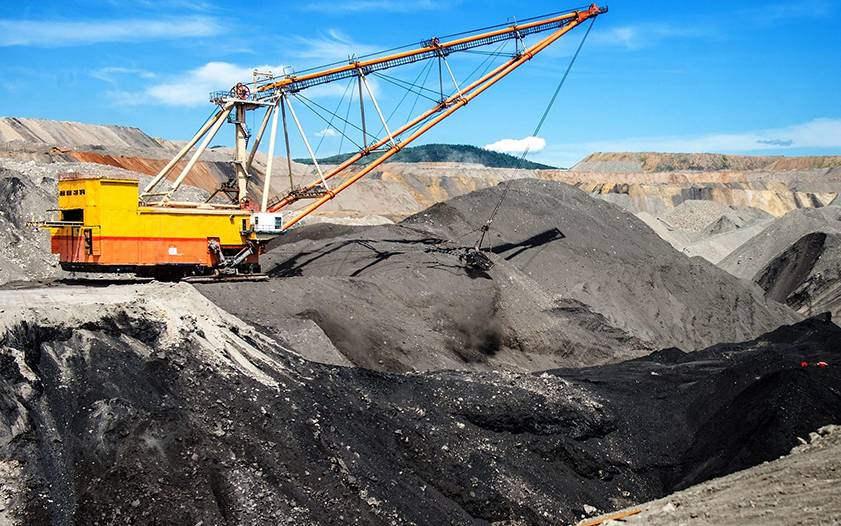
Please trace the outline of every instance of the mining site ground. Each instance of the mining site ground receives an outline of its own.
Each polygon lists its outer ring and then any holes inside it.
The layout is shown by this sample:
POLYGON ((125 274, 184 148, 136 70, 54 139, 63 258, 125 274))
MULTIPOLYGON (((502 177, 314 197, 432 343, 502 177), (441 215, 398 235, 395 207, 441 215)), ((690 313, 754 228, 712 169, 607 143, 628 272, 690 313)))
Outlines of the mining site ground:
POLYGON ((3 519, 12 524, 190 524, 499 523, 551 524, 575 522, 589 512, 608 511, 648 500, 784 456, 800 437, 837 420, 841 407, 841 379, 836 368, 801 368, 801 362, 835 362, 840 352, 841 330, 825 316, 784 327, 745 344, 725 344, 692 353, 671 349, 608 366, 529 373, 502 372, 441 372, 393 374, 313 363, 207 301, 189 285, 148 284, 96 288, 62 286, 2 291, 0 300, 3 316, 3 519))
MULTIPOLYGON (((839 298, 841 209, 836 206, 838 158, 787 159, 657 154, 594 154, 570 171, 497 169, 456 163, 388 164, 367 183, 378 199, 347 200, 273 243, 262 261, 268 282, 195 284, 71 275, 58 270, 45 234, 27 226, 27 220, 55 204, 55 178, 69 171, 149 177, 177 146, 132 129, 20 119, 0 119, 0 244, 0 525, 393 524, 573 524, 625 509, 634 512, 628 524, 841 524, 841 396, 839 298), (460 257, 504 192, 506 197, 483 247, 494 265, 487 272, 470 269, 460 257)), ((206 195, 226 176, 229 165, 211 158, 201 166, 185 191, 192 197, 206 195)))

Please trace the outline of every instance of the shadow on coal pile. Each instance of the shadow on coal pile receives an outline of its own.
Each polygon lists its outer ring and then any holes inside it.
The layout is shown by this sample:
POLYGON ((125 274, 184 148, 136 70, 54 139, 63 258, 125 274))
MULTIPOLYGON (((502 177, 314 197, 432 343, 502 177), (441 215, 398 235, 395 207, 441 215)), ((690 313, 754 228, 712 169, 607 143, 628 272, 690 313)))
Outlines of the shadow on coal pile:
POLYGON ((328 258, 339 252, 361 252, 369 256, 369 261, 348 273, 349 277, 359 277, 368 270, 394 256, 403 255, 419 246, 433 246, 443 243, 442 239, 435 238, 415 239, 417 240, 403 239, 390 240, 358 239, 347 240, 329 243, 317 249, 293 254, 288 259, 275 263, 266 273, 271 277, 286 277, 303 276, 307 266, 314 264, 323 258, 328 258), (375 243, 390 244, 407 247, 401 250, 379 250, 375 243))
MULTIPOLYGON (((440 203, 397 224, 365 227, 318 224, 295 228, 272 244, 260 261, 271 278, 268 283, 203 284, 195 288, 221 308, 264 329, 282 339, 303 321, 332 345, 328 354, 332 362, 391 372, 442 370, 488 370, 533 371, 563 367, 590 366, 643 356, 658 348, 701 349, 721 341, 744 341, 801 318, 789 309, 766 299, 759 288, 739 280, 708 263, 683 256, 631 214, 562 183, 520 179, 505 187, 488 188, 440 203), (476 241, 488 211, 499 205, 503 192, 506 197, 483 243, 490 266, 472 260, 469 248, 476 241)), ((307 358, 324 361, 322 351, 295 348, 307 358)))
POLYGON ((558 228, 553 228, 533 236, 523 241, 516 243, 505 243, 497 245, 491 248, 491 252, 501 255, 513 251, 504 258, 509 261, 529 250, 541 247, 552 242, 565 239, 566 237, 558 228))
POLYGON ((780 456, 818 427, 839 421, 841 410, 840 330, 826 316, 786 327, 748 343, 717 346, 687 355, 674 348, 628 362, 579 370, 565 369, 536 374, 447 372, 399 375, 310 363, 243 329, 229 326, 223 351, 196 332, 184 331, 174 340, 160 341, 161 328, 131 317, 115 317, 71 331, 24 326, 5 333, 0 350, 0 476, 14 498, 5 505, 16 512, 9 524, 392 524, 567 524, 580 518, 585 504, 606 511, 666 495, 678 488, 780 456), (801 368, 801 361, 831 363, 829 368, 801 368))

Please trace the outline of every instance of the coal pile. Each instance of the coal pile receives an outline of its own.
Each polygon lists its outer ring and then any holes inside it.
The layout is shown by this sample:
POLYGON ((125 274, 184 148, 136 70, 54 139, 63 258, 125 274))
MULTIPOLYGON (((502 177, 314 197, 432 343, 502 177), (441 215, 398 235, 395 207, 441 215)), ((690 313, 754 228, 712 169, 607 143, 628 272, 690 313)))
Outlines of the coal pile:
POLYGON ((483 190, 439 204, 396 225, 375 227, 311 226, 294 230, 263 258, 263 268, 272 278, 270 282, 199 286, 200 291, 223 308, 283 339, 287 324, 303 318, 315 323, 335 345, 338 358, 359 366, 388 371, 458 369, 539 370, 562 366, 592 365, 641 356, 655 349, 676 346, 690 351, 722 341, 738 341, 751 338, 798 318, 783 306, 766 300, 759 288, 745 284, 707 262, 682 256, 632 215, 562 183, 520 179, 512 183, 484 247, 495 266, 487 272, 470 272, 460 260, 458 248, 475 244, 478 230, 499 200, 503 187, 483 190))
MULTIPOLYGON (((491 244, 496 249, 504 249, 555 226, 566 236, 561 242, 548 244, 532 251, 507 250, 501 254, 503 259, 535 281, 543 291, 577 300, 605 316, 611 324, 659 348, 672 346, 693 350, 722 341, 738 341, 754 337, 791 319, 788 312, 762 298, 759 290, 741 283, 711 264, 698 258, 690 259, 677 252, 635 217, 612 205, 596 200, 566 185, 548 182, 521 180, 512 185, 492 231, 491 244)), ((456 237, 469 230, 496 204, 500 188, 466 195, 438 205, 405 221, 445 237, 456 237)))
POLYGON ((22 307, 3 320, 0 378, 0 473, 5 477, 3 518, 12 524, 540 524, 572 523, 589 510, 605 511, 656 498, 704 480, 776 458, 792 449, 799 437, 836 420, 841 412, 841 374, 835 366, 802 368, 800 362, 838 361, 841 330, 825 316, 782 328, 749 343, 722 345, 688 354, 672 348, 630 362, 578 370, 563 369, 539 374, 446 372, 398 375, 311 363, 208 304, 186 286, 154 287, 112 291, 107 307, 87 292, 69 291, 65 299, 34 314, 22 307))

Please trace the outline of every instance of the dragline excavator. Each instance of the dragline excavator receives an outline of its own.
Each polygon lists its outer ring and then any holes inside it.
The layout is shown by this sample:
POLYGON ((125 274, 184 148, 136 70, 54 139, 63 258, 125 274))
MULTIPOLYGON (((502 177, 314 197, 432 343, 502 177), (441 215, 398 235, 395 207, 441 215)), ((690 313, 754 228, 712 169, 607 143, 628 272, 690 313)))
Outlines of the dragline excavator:
MULTIPOLYGON (((138 180, 75 174, 61 176, 58 185, 58 218, 41 224, 51 230, 51 243, 63 270, 85 272, 123 272, 156 277, 215 276, 246 276, 260 273, 259 258, 268 241, 286 232, 382 164, 577 27, 608 11, 594 3, 590 7, 566 11, 446 37, 428 39, 419 45, 351 59, 320 70, 311 70, 277 76, 255 72, 251 82, 237 84, 230 91, 212 93, 210 99, 218 108, 199 130, 140 192, 138 180), (343 80, 359 100, 359 126, 332 112, 339 120, 361 131, 361 144, 355 141, 358 151, 339 164, 324 170, 319 164, 296 108, 306 107, 311 110, 324 107, 307 96, 308 90, 343 80), (230 179, 205 203, 177 201, 176 194, 224 124, 234 125, 234 157, 230 179), (399 126, 391 127, 375 95, 374 78, 387 81, 433 101, 433 106, 399 126), (490 50, 514 45, 512 53, 494 55, 501 65, 490 64, 472 80, 457 81, 448 58, 461 53, 493 55, 490 50), (293 185, 289 137, 293 124, 311 158, 315 174, 313 183, 293 185), (420 63, 427 73, 436 69, 442 89, 432 98, 427 95, 433 90, 388 76, 383 72, 420 63), (290 186, 288 192, 273 197, 271 186, 280 120, 282 124, 281 139, 285 144, 290 186), (260 175, 254 160, 266 133, 269 138, 265 167, 260 175), (246 123, 249 112, 260 117, 256 133, 252 134, 246 123), (249 198, 250 184, 256 184, 262 174, 262 192, 251 192, 261 198, 249 198), (377 139, 368 124, 369 119, 379 126, 383 136, 377 139), (444 91, 444 78, 453 91, 444 91)), ((319 114, 329 127, 337 126, 319 114)))

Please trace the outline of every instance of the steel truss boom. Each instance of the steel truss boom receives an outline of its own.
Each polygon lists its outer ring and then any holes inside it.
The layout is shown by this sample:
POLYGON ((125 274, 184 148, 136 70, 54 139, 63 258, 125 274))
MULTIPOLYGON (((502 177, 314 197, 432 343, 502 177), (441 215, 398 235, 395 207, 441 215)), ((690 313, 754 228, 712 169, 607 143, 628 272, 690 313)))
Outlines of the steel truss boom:
POLYGON ((577 25, 589 18, 607 12, 607 7, 599 8, 595 4, 587 10, 574 11, 550 18, 522 24, 516 24, 500 29, 450 41, 442 42, 435 38, 422 42, 420 48, 391 55, 360 61, 355 61, 343 66, 298 76, 293 75, 258 86, 256 90, 258 98, 271 96, 275 91, 295 92, 315 86, 347 79, 359 75, 360 71, 365 75, 425 60, 443 57, 452 53, 465 51, 512 39, 521 40, 527 36, 543 32, 561 29, 573 23, 577 25))
POLYGON ((333 69, 296 78, 292 77, 260 87, 257 91, 270 92, 276 90, 286 93, 297 91, 316 84, 302 84, 306 82, 316 82, 320 84, 354 76, 362 76, 377 69, 366 69, 377 67, 384 69, 442 55, 441 49, 462 50, 461 46, 473 45, 482 46, 509 38, 519 38, 525 34, 530 34, 551 29, 556 31, 468 85, 457 88, 456 92, 406 124, 387 133, 386 137, 366 146, 361 150, 331 170, 319 174, 318 180, 275 201, 267 208, 269 212, 281 211, 312 191, 318 190, 322 194, 313 203, 295 213, 294 217, 284 222, 284 228, 290 228, 328 202, 341 192, 384 163, 404 148, 494 85, 582 23, 607 12, 607 8, 602 8, 594 4, 588 9, 569 13, 564 15, 519 26, 515 25, 499 30, 445 43, 434 42, 429 46, 420 49, 333 69), (346 175, 342 183, 331 189, 326 188, 326 181, 344 173, 359 161, 390 142, 388 148, 375 160, 355 173, 346 175), (437 54, 427 55, 433 49, 437 54))

